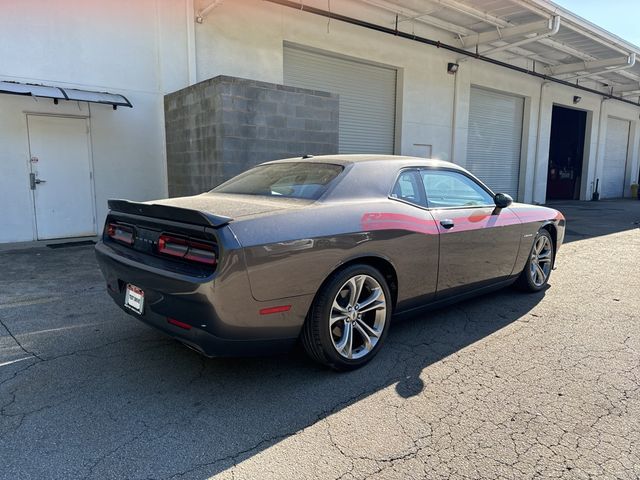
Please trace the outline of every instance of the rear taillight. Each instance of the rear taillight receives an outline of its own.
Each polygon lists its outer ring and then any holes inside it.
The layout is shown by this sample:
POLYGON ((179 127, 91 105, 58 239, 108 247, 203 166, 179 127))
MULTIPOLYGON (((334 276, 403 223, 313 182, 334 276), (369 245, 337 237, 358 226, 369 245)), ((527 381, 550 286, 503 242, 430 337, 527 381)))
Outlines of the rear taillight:
POLYGON ((127 245, 133 245, 134 241, 134 231, 133 227, 125 225, 114 223, 108 223, 106 230, 106 234, 109 238, 127 245))
POLYGON ((188 238, 178 237, 166 234, 162 234, 159 238, 158 243, 158 253, 200 263, 211 265, 216 265, 216 252, 213 244, 206 243, 188 238))

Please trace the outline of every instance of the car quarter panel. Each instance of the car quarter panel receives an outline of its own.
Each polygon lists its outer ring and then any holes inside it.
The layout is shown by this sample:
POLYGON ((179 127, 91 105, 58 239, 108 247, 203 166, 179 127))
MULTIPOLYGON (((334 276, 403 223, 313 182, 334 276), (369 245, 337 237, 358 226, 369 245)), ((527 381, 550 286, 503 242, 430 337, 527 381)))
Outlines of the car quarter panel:
POLYGON ((429 301, 435 292, 437 281, 439 239, 436 224, 428 211, 394 200, 323 204, 299 211, 234 222, 230 226, 244 249, 246 262, 252 293, 257 300, 264 301, 300 295, 314 295, 328 276, 343 264, 364 257, 376 257, 389 261, 398 276, 398 309, 410 308, 417 304, 429 301))
POLYGON ((556 255, 564 240, 566 221, 562 213, 554 209, 541 206, 517 203, 515 203, 510 207, 523 224, 523 236, 522 243, 515 266, 515 272, 519 272, 524 268, 532 248, 537 232, 542 228, 546 226, 551 226, 555 231, 556 255))
MULTIPOLYGON (((108 292, 125 312, 188 343, 190 336, 206 334, 220 342, 227 341, 245 341, 296 338, 313 296, 300 296, 285 302, 290 309, 286 312, 278 312, 261 316, 260 311, 265 308, 274 307, 273 303, 257 301, 252 297, 242 250, 228 226, 215 231, 220 247, 220 260, 214 273, 210 276, 201 278, 179 274, 163 268, 157 268, 150 264, 148 254, 101 241, 95 246, 100 267, 106 280, 108 292), (145 295, 145 310, 141 316, 123 307, 126 284, 132 284, 142 289, 145 295), (167 323, 168 317, 192 326, 191 330, 187 332, 167 323)), ((220 354, 224 346, 217 345, 206 354, 220 354)), ((202 341, 192 341, 199 346, 205 345, 202 341)))

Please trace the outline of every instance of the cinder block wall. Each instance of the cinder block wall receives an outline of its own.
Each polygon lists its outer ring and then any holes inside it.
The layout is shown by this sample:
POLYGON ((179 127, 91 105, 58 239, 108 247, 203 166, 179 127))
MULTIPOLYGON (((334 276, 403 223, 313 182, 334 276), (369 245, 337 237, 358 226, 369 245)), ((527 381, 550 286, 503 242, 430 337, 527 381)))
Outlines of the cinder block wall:
POLYGON ((338 153, 338 114, 339 100, 337 95, 323 92, 225 76, 218 76, 167 95, 164 100, 168 181, 169 195, 173 197, 202 193, 256 164, 266 161, 309 154, 316 155, 338 153))

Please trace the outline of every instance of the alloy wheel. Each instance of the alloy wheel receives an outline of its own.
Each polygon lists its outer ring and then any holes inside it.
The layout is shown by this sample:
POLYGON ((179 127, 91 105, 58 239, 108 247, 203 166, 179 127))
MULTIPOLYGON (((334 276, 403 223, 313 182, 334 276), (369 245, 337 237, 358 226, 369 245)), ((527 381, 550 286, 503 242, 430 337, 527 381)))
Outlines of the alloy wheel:
POLYGON ((352 360, 362 358, 371 352, 378 342, 384 330, 386 321, 386 300, 383 288, 377 280, 369 275, 362 274, 349 278, 339 290, 332 304, 329 322, 330 335, 334 348, 342 357, 352 360))
POLYGON ((531 256, 530 269, 531 280, 536 287, 542 286, 547 280, 550 274, 552 266, 552 245, 550 239, 545 235, 540 235, 535 241, 531 256))

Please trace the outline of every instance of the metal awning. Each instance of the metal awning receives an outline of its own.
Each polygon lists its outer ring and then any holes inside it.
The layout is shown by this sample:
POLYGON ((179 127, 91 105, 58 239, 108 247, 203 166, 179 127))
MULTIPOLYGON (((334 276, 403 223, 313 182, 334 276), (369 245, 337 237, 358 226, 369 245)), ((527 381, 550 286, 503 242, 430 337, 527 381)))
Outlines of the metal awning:
POLYGON ((112 105, 115 110, 119 106, 123 106, 132 108, 132 105, 126 97, 122 95, 106 92, 98 92, 80 89, 56 86, 52 86, 6 81, 0 81, 0 93, 37 97, 54 99, 55 104, 60 100, 75 101, 112 105))
MULTIPOLYGON (((548 0, 356 0, 362 7, 348 8, 340 2, 332 5, 327 18, 350 18, 356 24, 381 31, 386 29, 407 39, 421 38, 434 41, 439 46, 450 46, 462 50, 465 55, 453 60, 483 56, 534 73, 548 80, 556 80, 579 88, 584 87, 606 96, 640 105, 640 48, 548 0)), ((270 0, 269 1, 305 11, 326 9, 326 0, 270 0)))

